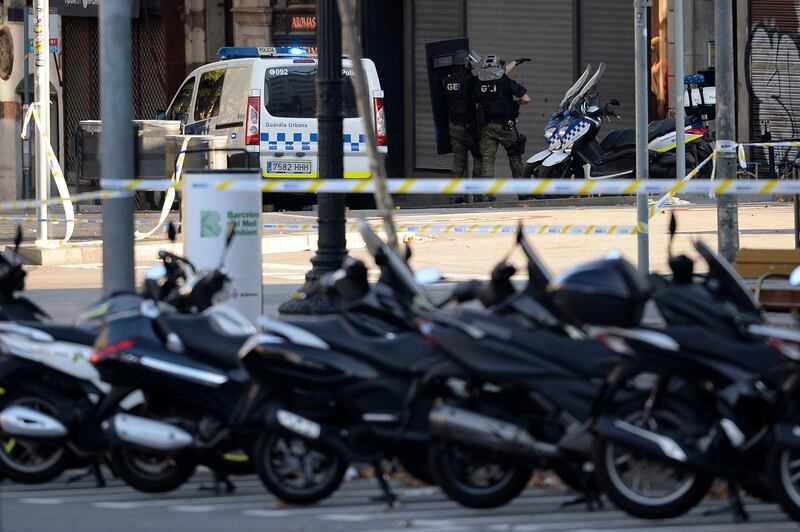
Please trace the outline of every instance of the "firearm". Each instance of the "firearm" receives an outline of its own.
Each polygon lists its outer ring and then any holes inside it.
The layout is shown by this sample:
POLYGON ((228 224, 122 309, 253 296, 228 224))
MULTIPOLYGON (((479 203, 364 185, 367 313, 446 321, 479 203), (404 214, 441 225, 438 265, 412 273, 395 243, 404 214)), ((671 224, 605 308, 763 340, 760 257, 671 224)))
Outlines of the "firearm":
POLYGON ((505 66, 506 74, 510 73, 513 69, 522 64, 526 62, 530 62, 532 58, 518 58, 509 63, 505 66))

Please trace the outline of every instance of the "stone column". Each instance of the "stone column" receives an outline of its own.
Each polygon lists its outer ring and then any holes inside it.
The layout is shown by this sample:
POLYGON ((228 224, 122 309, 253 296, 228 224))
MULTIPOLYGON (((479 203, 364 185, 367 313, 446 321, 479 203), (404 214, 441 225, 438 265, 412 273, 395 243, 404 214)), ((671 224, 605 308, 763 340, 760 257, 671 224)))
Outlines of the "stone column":
POLYGON ((272 13, 271 0, 234 0, 232 9, 234 29, 234 45, 239 46, 268 46, 272 44, 272 13))
POLYGON ((205 0, 185 0, 184 11, 185 9, 186 61, 188 71, 191 71, 205 64, 215 58, 207 57, 206 42, 206 17, 205 0))

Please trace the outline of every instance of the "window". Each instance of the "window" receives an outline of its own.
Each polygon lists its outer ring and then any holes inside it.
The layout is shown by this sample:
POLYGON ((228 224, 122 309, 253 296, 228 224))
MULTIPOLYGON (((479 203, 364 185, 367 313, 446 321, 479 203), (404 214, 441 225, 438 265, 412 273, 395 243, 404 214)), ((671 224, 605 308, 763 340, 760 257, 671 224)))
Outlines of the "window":
POLYGON ((224 84, 226 70, 224 68, 204 73, 200 79, 195 106, 194 117, 195 121, 205 120, 219 115, 221 97, 224 84))
POLYGON ((172 105, 166 115, 167 120, 178 120, 181 114, 189 112, 196 79, 193 77, 184 83, 178 92, 172 105))
MULTIPOLYGON (((291 66, 268 68, 266 74, 265 105, 269 114, 275 117, 316 118, 316 76, 317 70, 315 65, 293 65, 291 66)), ((343 97, 343 114, 345 118, 356 118, 358 114, 355 95, 351 79, 352 69, 343 69, 344 76, 343 97)))

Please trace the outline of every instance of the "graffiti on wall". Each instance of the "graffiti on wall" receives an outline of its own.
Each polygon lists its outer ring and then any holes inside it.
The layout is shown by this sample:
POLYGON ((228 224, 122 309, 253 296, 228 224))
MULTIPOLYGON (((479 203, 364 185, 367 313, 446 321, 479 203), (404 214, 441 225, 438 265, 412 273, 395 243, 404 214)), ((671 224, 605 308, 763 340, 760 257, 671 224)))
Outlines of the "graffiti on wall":
MULTIPOLYGON (((800 7, 795 0, 772 0, 768 10, 753 3, 749 41, 746 50, 746 77, 751 99, 753 140, 759 140, 761 131, 768 127, 773 139, 800 139, 800 7)), ((778 157, 796 159, 797 151, 784 151, 778 157)))

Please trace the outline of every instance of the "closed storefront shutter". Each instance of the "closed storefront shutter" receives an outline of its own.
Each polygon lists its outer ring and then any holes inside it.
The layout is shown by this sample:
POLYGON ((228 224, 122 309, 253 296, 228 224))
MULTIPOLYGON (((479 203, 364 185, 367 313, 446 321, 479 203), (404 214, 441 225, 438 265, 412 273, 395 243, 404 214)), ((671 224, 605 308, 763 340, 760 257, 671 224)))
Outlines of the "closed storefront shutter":
POLYGON ((414 138, 414 169, 445 170, 450 168, 451 156, 438 155, 436 147, 425 52, 425 44, 429 42, 462 37, 463 0, 418 0, 414 2, 413 17, 414 46, 413 69, 414 91, 413 97, 414 107, 414 120, 413 124, 414 138))
MULTIPOLYGON (((521 108, 518 124, 519 132, 529 137, 523 161, 546 146, 543 137, 543 129, 565 92, 573 82, 573 17, 572 2, 566 1, 550 2, 524 2, 504 0, 488 3, 481 0, 467 0, 467 24, 471 47, 484 57, 490 53, 498 54, 508 62, 516 58, 530 57, 532 62, 521 65, 511 73, 511 77, 527 88, 533 102, 521 108)), ((500 178, 512 177, 505 151, 499 147, 495 165, 495 177, 500 178)))
MULTIPOLYGON (((752 138, 760 141, 762 124, 768 122, 773 139, 800 139, 800 0, 760 0, 751 2, 750 32, 746 50, 746 80, 751 97, 751 110, 752 138)), ((779 150, 779 158, 788 155, 785 150, 779 150)), ((796 150, 792 150, 792 157, 796 156, 796 150)))
POLYGON ((581 72, 589 62, 596 68, 600 62, 605 62, 607 68, 600 85, 601 104, 615 98, 622 104, 616 111, 623 119, 618 121, 604 122, 601 138, 611 129, 635 127, 635 103, 633 5, 630 0, 581 1, 580 26, 580 46, 581 72))

